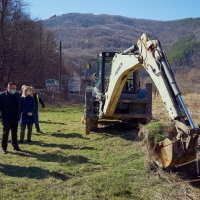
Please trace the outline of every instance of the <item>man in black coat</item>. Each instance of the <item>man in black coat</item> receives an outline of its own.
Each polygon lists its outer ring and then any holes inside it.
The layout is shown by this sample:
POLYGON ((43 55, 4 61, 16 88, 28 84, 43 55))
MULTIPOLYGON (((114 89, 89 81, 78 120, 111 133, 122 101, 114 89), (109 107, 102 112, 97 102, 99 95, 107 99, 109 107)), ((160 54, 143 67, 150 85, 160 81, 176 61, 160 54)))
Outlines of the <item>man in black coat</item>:
POLYGON ((20 118, 21 110, 20 106, 21 104, 21 98, 19 94, 19 93, 16 92, 16 84, 12 82, 11 81, 8 85, 7 90, 1 93, 0 96, 0 113, 1 113, 0 117, 0 121, 1 121, 3 126, 2 143, 2 153, 6 154, 7 152, 7 147, 9 132, 11 129, 11 133, 12 145, 16 151, 21 151, 21 150, 18 145, 17 138, 18 123, 20 118))

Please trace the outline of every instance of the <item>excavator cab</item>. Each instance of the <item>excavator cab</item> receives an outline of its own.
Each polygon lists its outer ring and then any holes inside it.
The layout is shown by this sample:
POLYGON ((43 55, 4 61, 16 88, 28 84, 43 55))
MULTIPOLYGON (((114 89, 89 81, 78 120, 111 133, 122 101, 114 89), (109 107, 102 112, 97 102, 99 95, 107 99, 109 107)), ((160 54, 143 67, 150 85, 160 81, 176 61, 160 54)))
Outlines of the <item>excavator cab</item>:
POLYGON ((109 83, 109 80, 112 68, 112 61, 113 57, 115 54, 115 52, 102 52, 97 55, 97 59, 90 59, 88 62, 87 67, 85 80, 89 80, 88 82, 90 86, 92 86, 98 88, 99 92, 104 93, 107 91, 109 83))
POLYGON ((129 119, 136 124, 140 122, 141 123, 145 123, 151 119, 152 119, 152 115, 151 111, 152 105, 152 86, 149 82, 144 89, 140 84, 140 74, 138 70, 130 74, 125 83, 123 83, 123 89, 115 107, 115 110, 112 116, 106 116, 103 112, 106 96, 108 92, 108 88, 111 81, 110 79, 111 75, 114 71, 112 68, 113 57, 115 56, 116 52, 101 52, 97 55, 97 59, 90 59, 88 62, 85 80, 87 84, 85 99, 86 101, 85 107, 86 107, 84 115, 90 122, 86 129, 87 134, 97 128, 98 121, 100 118, 119 119, 129 119))

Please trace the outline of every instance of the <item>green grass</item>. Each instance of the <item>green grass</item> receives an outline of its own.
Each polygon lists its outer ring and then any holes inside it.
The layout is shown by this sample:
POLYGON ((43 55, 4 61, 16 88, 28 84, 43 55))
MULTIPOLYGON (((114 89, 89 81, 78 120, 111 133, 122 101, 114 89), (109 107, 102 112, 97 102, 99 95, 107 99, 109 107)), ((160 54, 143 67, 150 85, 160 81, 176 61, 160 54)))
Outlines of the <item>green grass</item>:
POLYGON ((162 134, 162 126, 163 126, 161 121, 156 121, 154 122, 150 122, 149 124, 145 125, 145 126, 148 131, 148 139, 147 139, 149 144, 153 149, 155 145, 156 145, 161 141, 167 138, 166 137, 166 136, 162 134))
MULTIPOLYGON (((32 136, 32 143, 24 143, 19 146, 24 152, 15 152, 9 142, 8 147, 8 154, 5 155, 1 154, 0 163, 0 199, 18 199, 23 200, 27 199, 48 200, 58 199, 81 200, 91 200, 100 199, 104 200, 147 199, 174 199, 179 189, 168 183, 168 179, 156 173, 149 173, 146 169, 144 163, 145 154, 142 149, 141 142, 134 140, 128 140, 125 136, 127 129, 127 125, 119 122, 116 126, 112 126, 112 128, 105 128, 98 132, 90 135, 85 135, 85 129, 84 125, 80 123, 83 110, 83 106, 67 106, 63 107, 49 107, 48 110, 40 112, 41 129, 46 134, 37 134, 34 129, 32 136), (118 126, 122 127, 119 130, 118 126)), ((130 126, 128 131, 131 132, 130 126)))

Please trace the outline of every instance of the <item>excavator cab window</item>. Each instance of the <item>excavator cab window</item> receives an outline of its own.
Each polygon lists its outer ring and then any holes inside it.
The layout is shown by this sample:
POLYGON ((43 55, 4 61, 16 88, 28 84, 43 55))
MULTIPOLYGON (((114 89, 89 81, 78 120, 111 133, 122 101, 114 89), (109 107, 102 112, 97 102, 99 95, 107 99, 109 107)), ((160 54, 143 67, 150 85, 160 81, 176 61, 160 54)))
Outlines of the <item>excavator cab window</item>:
POLYGON ((134 72, 128 77, 128 78, 124 86, 122 93, 135 94, 137 93, 139 88, 140 88, 139 72, 139 70, 138 70, 134 72))
MULTIPOLYGON (((106 57, 104 60, 101 56, 101 58, 98 58, 97 63, 97 71, 96 75, 97 79, 95 83, 94 84, 95 87, 104 87, 102 89, 103 92, 106 92, 109 84, 109 80, 111 71, 112 59, 112 57, 106 57)), ((100 89, 102 88, 98 88, 100 89)))
POLYGON ((102 52, 98 54, 97 63, 96 78, 96 82, 94 83, 94 87, 98 87, 99 90, 103 93, 105 93, 107 91, 109 83, 109 80, 111 72, 112 62, 113 56, 114 56, 116 52, 102 52))
POLYGON ((102 67, 102 59, 98 58, 97 61, 96 77, 96 82, 94 83, 94 87, 99 87, 101 83, 102 69, 101 65, 102 67))
POLYGON ((112 64, 112 58, 111 57, 107 57, 105 60, 105 64, 104 77, 104 92, 107 92, 109 84, 110 77, 112 64))
POLYGON ((88 61, 87 68, 85 74, 85 84, 88 86, 94 86, 94 85, 97 81, 97 77, 96 70, 97 66, 96 68, 97 63, 97 59, 91 59, 89 60, 88 61))
POLYGON ((122 92, 125 93, 133 93, 134 89, 133 74, 131 74, 127 80, 125 84, 122 92))

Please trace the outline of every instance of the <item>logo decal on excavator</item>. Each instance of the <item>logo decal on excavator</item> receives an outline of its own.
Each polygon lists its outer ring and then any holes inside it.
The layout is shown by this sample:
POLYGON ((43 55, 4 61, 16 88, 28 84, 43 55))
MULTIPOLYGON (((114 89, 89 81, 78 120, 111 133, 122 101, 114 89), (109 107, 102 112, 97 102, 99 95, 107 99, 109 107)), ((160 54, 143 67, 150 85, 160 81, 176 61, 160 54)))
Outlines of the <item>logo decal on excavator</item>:
POLYGON ((123 62, 121 62, 115 73, 115 77, 117 75, 123 64, 121 63, 123 62))

